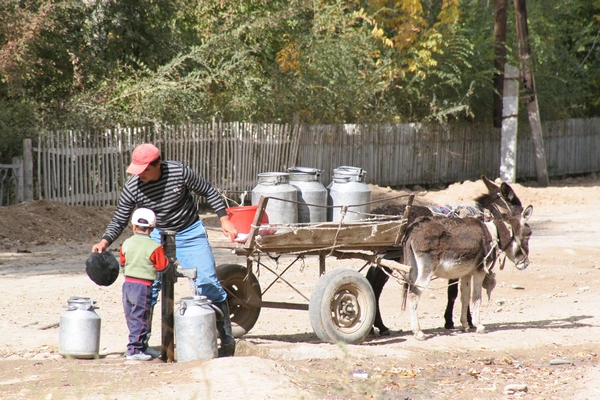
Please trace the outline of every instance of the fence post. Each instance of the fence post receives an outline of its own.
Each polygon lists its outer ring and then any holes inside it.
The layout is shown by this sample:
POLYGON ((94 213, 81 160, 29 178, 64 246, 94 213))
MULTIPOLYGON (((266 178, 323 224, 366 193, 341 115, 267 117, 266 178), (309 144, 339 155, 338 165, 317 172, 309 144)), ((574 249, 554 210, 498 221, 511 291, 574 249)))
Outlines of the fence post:
POLYGON ((32 139, 24 139, 23 143, 23 147, 22 174, 22 201, 33 201, 34 198, 33 193, 33 166, 32 143, 32 139))
POLYGON ((21 158, 17 157, 13 157, 12 160, 13 169, 13 173, 16 179, 15 186, 15 204, 19 204, 19 203, 23 202, 23 190, 24 186, 23 181, 23 162, 21 158))

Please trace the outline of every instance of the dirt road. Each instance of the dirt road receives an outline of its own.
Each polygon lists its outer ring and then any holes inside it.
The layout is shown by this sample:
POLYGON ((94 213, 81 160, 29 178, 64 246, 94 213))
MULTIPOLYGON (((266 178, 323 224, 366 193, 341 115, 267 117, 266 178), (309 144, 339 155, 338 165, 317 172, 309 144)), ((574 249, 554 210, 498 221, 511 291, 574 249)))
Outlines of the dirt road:
MULTIPOLYGON (((0 362, 0 399, 217 399, 234 397, 252 399, 452 399, 461 398, 600 399, 600 182, 591 178, 556 182, 544 190, 531 185, 513 185, 524 203, 533 205, 530 267, 520 272, 511 265, 496 273, 498 283, 490 301, 483 304, 481 316, 488 333, 480 334, 443 329, 443 311, 445 304, 445 281, 434 280, 419 304, 422 329, 431 337, 423 342, 415 340, 409 330, 408 314, 400 311, 400 285, 390 280, 381 297, 383 320, 393 330, 390 337, 373 336, 360 345, 337 345, 321 342, 312 331, 307 311, 263 309, 255 327, 238 342, 236 357, 184 363, 132 362, 122 357, 128 337, 121 306, 120 282, 108 288, 95 286, 85 274, 84 263, 93 243, 111 216, 111 210, 89 210, 46 203, 0 208, 0 362), (58 321, 70 296, 90 297, 101 307, 96 311, 102 319, 100 360, 67 360, 58 354, 58 321)), ((453 185, 443 191, 418 193, 417 201, 433 204, 466 203, 486 189, 480 181, 453 185)), ((316 260, 306 259, 305 263, 291 268, 285 275, 307 297, 319 276, 316 260)), ((277 279, 264 300, 298 302, 305 300, 277 279)), ((216 252, 218 263, 246 263, 242 259, 222 249, 216 252)), ((351 261, 331 261, 326 268, 345 267, 361 268, 362 263, 351 261)), ((151 346, 160 344, 160 321, 155 317, 151 346)), ((177 282, 176 298, 190 295, 188 282, 177 282)), ((266 288, 274 278, 264 269, 260 271, 261 287, 266 288)), ((375 196, 393 196, 399 192, 374 187, 375 196)), ((280 271, 286 263, 283 259, 269 261, 274 269, 280 271)))

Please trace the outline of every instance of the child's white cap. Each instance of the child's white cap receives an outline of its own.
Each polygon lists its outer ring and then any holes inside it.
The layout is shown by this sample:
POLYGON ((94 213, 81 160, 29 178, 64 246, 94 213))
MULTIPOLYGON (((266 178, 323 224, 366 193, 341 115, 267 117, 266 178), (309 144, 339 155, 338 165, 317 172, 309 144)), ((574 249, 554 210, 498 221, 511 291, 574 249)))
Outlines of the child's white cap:
POLYGON ((131 222, 135 225, 142 227, 155 227, 156 221, 155 213, 151 210, 147 208, 139 208, 134 211, 131 222))

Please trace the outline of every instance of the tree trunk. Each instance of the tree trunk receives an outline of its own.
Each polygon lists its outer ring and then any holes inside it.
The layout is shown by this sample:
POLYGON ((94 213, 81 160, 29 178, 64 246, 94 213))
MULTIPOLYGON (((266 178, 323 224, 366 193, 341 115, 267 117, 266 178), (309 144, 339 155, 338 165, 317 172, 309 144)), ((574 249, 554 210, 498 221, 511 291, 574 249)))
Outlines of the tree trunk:
POLYGON ((503 117, 501 131, 500 171, 500 178, 505 182, 510 184, 516 182, 517 148, 518 116, 519 90, 519 68, 506 64, 505 67, 503 93, 503 117))
POLYGON ((532 138, 534 144, 537 180, 540 187, 547 187, 549 183, 544 148, 542 132, 536 93, 528 34, 526 4, 526 0, 514 0, 518 41, 519 47, 519 54, 522 84, 522 97, 527 106, 532 138))
POLYGON ((495 53, 494 64, 494 74, 493 78, 495 91, 493 96, 493 122, 495 127, 501 127, 502 123, 503 92, 504 80, 504 68, 506 61, 506 45, 507 11, 507 6, 508 0, 495 0, 494 40, 495 45, 494 48, 495 53))

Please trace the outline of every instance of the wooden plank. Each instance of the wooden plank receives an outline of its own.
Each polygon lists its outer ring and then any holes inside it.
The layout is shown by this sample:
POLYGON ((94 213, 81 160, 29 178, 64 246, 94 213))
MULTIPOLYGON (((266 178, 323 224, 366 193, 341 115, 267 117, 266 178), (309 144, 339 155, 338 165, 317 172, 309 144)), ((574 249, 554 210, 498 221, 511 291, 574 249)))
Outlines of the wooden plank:
POLYGON ((357 252, 341 251, 336 250, 331 254, 339 259, 362 259, 376 265, 385 267, 393 269, 399 272, 404 275, 410 273, 411 266, 392 260, 383 258, 382 256, 377 254, 361 253, 357 252))
MULTIPOLYGON (((110 162, 109 159, 108 153, 104 153, 101 158, 101 174, 100 181, 102 184, 101 188, 101 192, 104 193, 109 192, 109 187, 108 187, 110 183, 108 178, 109 174, 108 166, 110 162)), ((114 132, 110 130, 103 135, 102 143, 105 148, 109 147, 107 138, 114 132)))
MULTIPOLYGON (((91 155, 92 165, 92 169, 94 176, 94 180, 93 189, 91 193, 94 197, 94 205, 98 206, 102 203, 97 197, 100 190, 99 185, 100 181, 99 170, 99 156, 93 153, 91 155)), ((97 148, 99 145, 99 136, 95 135, 90 137, 90 144, 97 148)))
MULTIPOLYGON (((109 147, 114 150, 110 154, 109 174, 110 183, 115 184, 113 183, 118 182, 119 176, 119 172, 123 166, 119 164, 117 145, 117 139, 120 135, 120 132, 115 132, 114 134, 109 136, 109 147)), ((107 190, 111 189, 110 185, 107 190)))
MULTIPOLYGON (((90 168, 90 155, 85 155, 78 157, 78 162, 83 164, 80 166, 82 173, 81 179, 82 195, 84 198, 91 192, 92 178, 92 172, 90 168)), ((80 148, 84 148, 89 146, 89 131, 80 132, 79 138, 80 148)), ((84 204, 89 206, 93 204, 91 204, 84 204)))
POLYGON ((276 302, 262 301, 259 304, 261 308, 267 308, 284 309, 303 310, 308 311, 309 307, 309 304, 299 303, 276 302))
MULTIPOLYGON (((58 172, 57 155, 52 153, 50 158, 49 175, 49 188, 47 200, 48 198, 50 200, 59 195, 57 187, 58 176, 59 170, 58 172)), ((55 133, 52 133, 48 140, 48 146, 55 149, 56 145, 55 133)))
POLYGON ((173 267, 169 267, 166 271, 162 273, 161 304, 161 351, 162 349, 161 359, 166 362, 171 363, 175 361, 174 352, 174 280, 175 282, 173 267))
POLYGON ((397 219, 390 221, 353 221, 345 223, 321 223, 306 227, 292 228, 290 232, 277 233, 273 235, 255 237, 256 245, 250 244, 245 248, 254 247, 265 252, 280 252, 289 253, 299 251, 325 249, 329 248, 338 249, 354 249, 380 247, 384 248, 393 246, 396 242, 401 230, 402 220, 397 219))
POLYGON ((69 162, 71 166, 72 182, 72 188, 71 195, 73 199, 71 204, 80 204, 79 196, 81 193, 81 188, 80 186, 81 178, 79 170, 79 166, 78 157, 73 154, 73 150, 74 146, 79 145, 77 138, 78 138, 78 132, 70 131, 69 143, 69 147, 70 153, 69 162))
MULTIPOLYGON (((131 140, 129 135, 125 135, 125 138, 122 132, 118 136, 119 140, 119 144, 118 163, 119 167, 118 184, 122 187, 124 186, 128 178, 128 175, 126 171, 129 163, 125 160, 125 154, 129 155, 129 145, 131 140)), ((115 200, 115 206, 119 200, 115 200)))
POLYGON ((28 138, 23 140, 23 181, 21 185, 23 192, 23 201, 31 201, 34 199, 33 174, 33 165, 32 146, 32 142, 30 138, 28 138))
POLYGON ((43 177, 42 172, 42 166, 45 165, 45 153, 43 153, 43 137, 40 133, 38 136, 38 145, 39 147, 37 157, 37 177, 38 175, 37 184, 37 194, 39 199, 43 199, 43 193, 44 181, 45 177, 43 177))
POLYGON ((253 220, 250 232, 248 238, 244 247, 247 251, 253 249, 255 245, 255 241, 259 231, 260 223, 264 215, 269 198, 264 196, 261 196, 258 202, 257 206, 257 210, 253 220))

